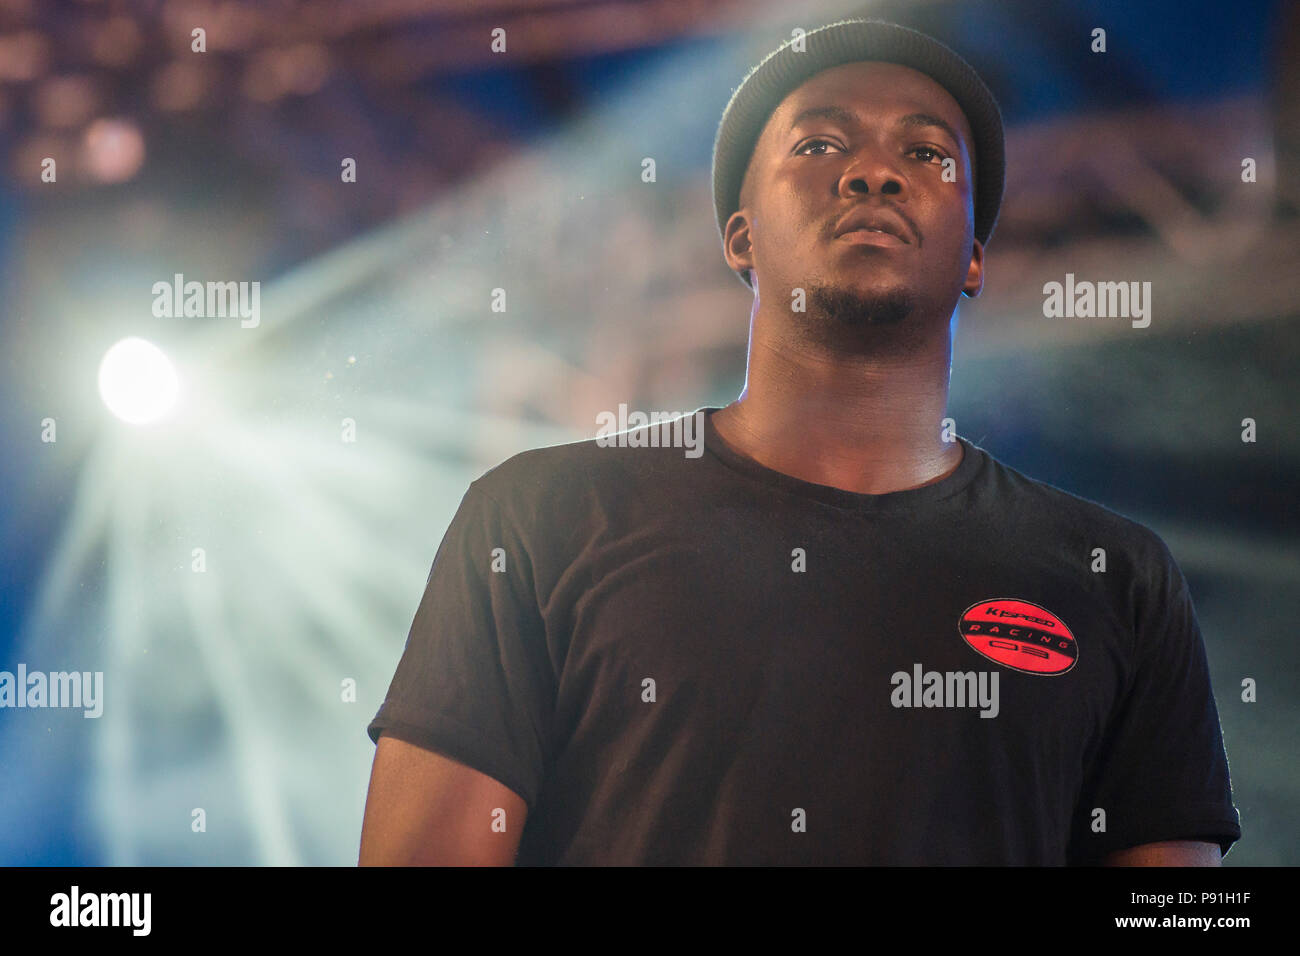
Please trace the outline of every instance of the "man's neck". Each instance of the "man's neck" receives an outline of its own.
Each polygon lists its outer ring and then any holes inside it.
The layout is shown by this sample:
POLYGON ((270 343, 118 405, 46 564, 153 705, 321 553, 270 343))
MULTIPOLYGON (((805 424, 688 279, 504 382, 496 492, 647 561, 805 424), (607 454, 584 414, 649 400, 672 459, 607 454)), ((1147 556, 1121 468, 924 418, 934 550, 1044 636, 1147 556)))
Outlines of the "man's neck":
POLYGON ((751 349, 747 386, 740 398, 711 416, 716 432, 729 447, 765 466, 803 480, 862 494, 884 494, 933 484, 952 474, 964 456, 959 442, 943 440, 942 427, 948 396, 949 349, 948 345, 900 360, 829 359, 797 354, 785 347, 751 349))

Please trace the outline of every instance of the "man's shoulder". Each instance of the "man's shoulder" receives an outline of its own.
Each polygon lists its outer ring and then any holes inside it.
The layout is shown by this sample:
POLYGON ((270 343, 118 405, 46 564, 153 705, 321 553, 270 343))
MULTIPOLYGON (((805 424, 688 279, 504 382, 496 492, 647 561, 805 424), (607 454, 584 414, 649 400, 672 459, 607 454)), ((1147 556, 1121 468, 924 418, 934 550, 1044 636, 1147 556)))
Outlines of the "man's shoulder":
POLYGON ((597 464, 592 451, 595 439, 582 439, 529 448, 511 454, 486 470, 470 484, 472 488, 502 503, 523 498, 532 498, 554 492, 556 486, 566 479, 571 483, 597 464))
POLYGON ((1117 509, 1042 479, 1033 477, 1005 463, 986 450, 981 449, 988 456, 990 473, 985 486, 990 489, 993 499, 1006 514, 1032 521, 1043 521, 1097 538, 1099 544, 1103 539, 1121 542, 1128 551, 1145 560, 1168 557, 1168 548, 1162 537, 1147 524, 1117 509))
POLYGON ((470 486, 502 505, 542 514, 585 502, 603 489, 616 488, 620 494, 635 495, 655 489, 663 491, 665 481, 671 481, 683 456, 683 450, 649 442, 650 429, 637 429, 612 435, 587 438, 526 449, 509 456, 483 473, 470 486))

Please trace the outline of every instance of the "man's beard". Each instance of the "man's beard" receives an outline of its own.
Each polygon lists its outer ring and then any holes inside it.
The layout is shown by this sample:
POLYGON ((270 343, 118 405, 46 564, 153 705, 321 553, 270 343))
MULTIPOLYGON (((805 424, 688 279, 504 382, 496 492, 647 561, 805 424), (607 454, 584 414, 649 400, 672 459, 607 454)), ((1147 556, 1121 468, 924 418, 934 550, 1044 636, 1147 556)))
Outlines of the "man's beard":
POLYGON ((808 283, 808 298, 812 312, 829 320, 830 324, 848 328, 857 328, 870 325, 887 326, 899 324, 911 314, 915 306, 915 300, 908 290, 897 288, 864 292, 843 285, 833 286, 818 282, 808 283))

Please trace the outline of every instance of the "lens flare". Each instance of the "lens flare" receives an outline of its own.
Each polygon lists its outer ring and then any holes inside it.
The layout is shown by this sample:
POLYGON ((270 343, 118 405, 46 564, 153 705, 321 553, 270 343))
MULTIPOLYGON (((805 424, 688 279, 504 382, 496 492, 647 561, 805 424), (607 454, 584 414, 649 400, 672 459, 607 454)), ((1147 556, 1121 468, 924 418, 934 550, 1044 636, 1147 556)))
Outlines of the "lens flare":
POLYGON ((100 393, 105 405, 119 418, 131 424, 146 424, 160 420, 173 409, 179 393, 179 381, 173 364, 157 346, 143 339, 132 337, 117 342, 105 354, 100 365, 98 378, 100 393))

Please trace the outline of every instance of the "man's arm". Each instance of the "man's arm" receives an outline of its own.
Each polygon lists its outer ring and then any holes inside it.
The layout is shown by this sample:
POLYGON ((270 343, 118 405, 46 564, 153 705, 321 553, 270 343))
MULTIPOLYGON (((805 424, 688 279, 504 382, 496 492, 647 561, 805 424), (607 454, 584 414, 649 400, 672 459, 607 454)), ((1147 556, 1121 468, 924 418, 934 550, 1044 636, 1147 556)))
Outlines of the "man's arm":
POLYGON ((364 814, 358 865, 435 865, 440 866, 513 865, 528 808, 521 797, 491 777, 451 759, 385 734, 378 739, 364 814), (493 829, 494 813, 498 808, 504 810, 505 830, 493 829))
POLYGON ((1221 866, 1221 850, 1218 843, 1186 840, 1176 840, 1150 843, 1132 847, 1110 853, 1101 861, 1107 866, 1221 866))

